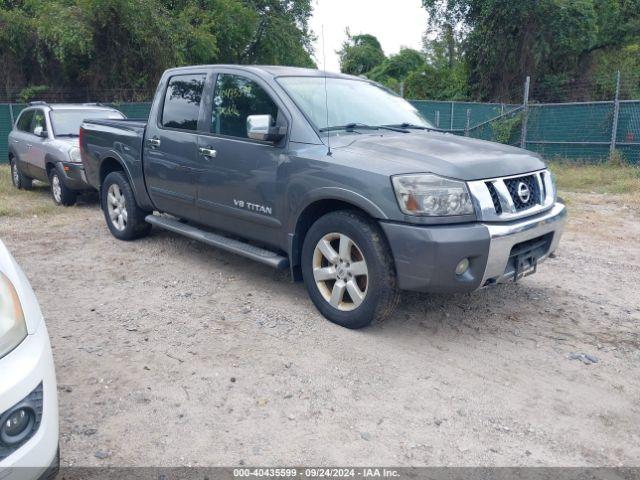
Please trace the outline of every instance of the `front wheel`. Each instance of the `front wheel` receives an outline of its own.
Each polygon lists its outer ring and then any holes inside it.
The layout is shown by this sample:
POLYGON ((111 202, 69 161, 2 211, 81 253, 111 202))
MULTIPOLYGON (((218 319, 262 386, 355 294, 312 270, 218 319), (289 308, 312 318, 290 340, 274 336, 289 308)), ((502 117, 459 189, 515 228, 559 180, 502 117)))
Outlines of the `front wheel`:
POLYGON ((149 212, 142 210, 137 204, 130 185, 126 177, 123 172, 118 171, 108 174, 103 183, 101 189, 101 203, 107 225, 112 234, 117 238, 121 240, 132 240, 148 235, 151 229, 151 225, 145 221, 145 217, 149 212))
POLYGON ((352 329, 365 327, 376 321, 381 321, 393 312, 399 298, 399 293, 393 261, 385 239, 376 223, 364 215, 353 211, 336 211, 323 216, 312 225, 305 238, 302 253, 302 272, 306 288, 314 304, 325 317, 336 324, 352 329))
POLYGON ((75 205, 77 198, 77 193, 69 188, 63 183, 60 172, 59 172, 57 166, 51 169, 49 177, 51 188, 52 198, 57 205, 70 206, 75 205))

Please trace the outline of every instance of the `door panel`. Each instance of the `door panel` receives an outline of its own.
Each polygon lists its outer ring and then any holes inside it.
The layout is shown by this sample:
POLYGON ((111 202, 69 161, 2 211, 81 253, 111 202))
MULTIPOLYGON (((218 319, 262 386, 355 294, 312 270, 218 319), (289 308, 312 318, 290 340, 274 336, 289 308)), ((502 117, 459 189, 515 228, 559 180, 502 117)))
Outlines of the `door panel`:
POLYGON ((246 119, 247 115, 268 114, 282 122, 285 118, 280 116, 280 109, 260 81, 243 75, 220 72, 217 76, 212 107, 209 134, 201 134, 198 138, 199 153, 202 171, 197 178, 197 203, 202 223, 234 233, 243 237, 279 247, 282 236, 280 231, 282 211, 277 201, 277 181, 278 167, 285 158, 284 149, 271 143, 259 142, 248 139, 246 133, 246 119), (206 156, 206 150, 215 150, 215 156, 206 156))
POLYGON ((145 140, 143 149, 145 176, 149 194, 154 204, 160 210, 187 219, 197 220, 197 211, 195 206, 196 190, 196 175, 200 169, 200 163, 197 151, 198 146, 196 134, 206 77, 205 73, 177 75, 169 79, 165 95, 164 105, 158 114, 158 118, 150 118, 145 135, 145 140))

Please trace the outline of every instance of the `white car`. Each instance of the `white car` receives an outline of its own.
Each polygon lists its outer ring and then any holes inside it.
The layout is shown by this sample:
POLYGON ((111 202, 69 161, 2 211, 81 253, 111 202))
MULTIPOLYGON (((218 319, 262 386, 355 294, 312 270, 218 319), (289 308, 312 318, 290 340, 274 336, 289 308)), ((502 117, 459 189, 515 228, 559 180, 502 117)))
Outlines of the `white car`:
POLYGON ((57 388, 52 353, 47 330, 37 299, 25 275, 5 246, 0 240, 0 480, 54 478, 59 467, 58 434, 59 430, 57 388))

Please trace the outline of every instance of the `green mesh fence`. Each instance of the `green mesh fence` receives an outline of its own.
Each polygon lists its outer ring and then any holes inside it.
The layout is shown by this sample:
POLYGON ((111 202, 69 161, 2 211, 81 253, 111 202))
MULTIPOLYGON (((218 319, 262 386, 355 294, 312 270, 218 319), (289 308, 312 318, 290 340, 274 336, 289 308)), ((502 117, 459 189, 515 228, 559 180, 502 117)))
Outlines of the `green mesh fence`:
MULTIPOLYGON (((546 159, 558 158, 588 162, 601 162, 609 159, 616 104, 612 102, 592 102, 549 104, 530 104, 528 109, 525 148, 540 153, 546 159)), ((412 101, 413 105, 429 120, 434 123, 437 117, 440 121, 440 128, 461 135, 520 146, 524 113, 522 106, 511 105, 453 102, 453 118, 451 114, 452 102, 424 101, 412 101), (467 114, 470 121, 467 131, 467 114)), ((640 164, 640 101, 620 101, 615 139, 615 150, 629 163, 640 164)))
MULTIPOLYGON (((609 158, 615 107, 614 102, 592 102, 588 103, 531 104, 529 108, 525 148, 539 153, 548 159, 560 158, 572 160, 600 162, 609 158)), ((445 130, 461 135, 520 146, 523 114, 522 106, 507 104, 459 102, 413 101, 413 105, 430 121, 445 130), (469 128, 466 133, 467 115, 469 116, 469 128)), ((616 149, 628 163, 640 164, 640 100, 626 100, 619 103, 618 120, 615 137, 616 149)), ((11 111, 15 120, 25 104, 0 104, 0 164, 8 161, 7 137, 12 127, 11 111)), ((148 118, 151 103, 120 103, 111 105, 120 110, 129 118, 148 118)))

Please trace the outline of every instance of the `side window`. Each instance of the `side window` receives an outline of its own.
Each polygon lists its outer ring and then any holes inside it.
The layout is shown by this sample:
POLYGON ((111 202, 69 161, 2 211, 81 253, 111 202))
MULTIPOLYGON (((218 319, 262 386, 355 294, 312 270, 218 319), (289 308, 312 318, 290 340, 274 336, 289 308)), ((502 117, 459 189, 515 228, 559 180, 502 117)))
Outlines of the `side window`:
POLYGON ((31 123, 33 118, 34 112, 33 110, 28 110, 21 114, 18 120, 16 125, 18 130, 25 132, 30 132, 31 123))
POLYGON ((161 122, 163 127, 197 131, 197 127, 200 107, 206 75, 202 74, 197 74, 193 75, 179 75, 172 77, 169 81, 165 96, 161 122))
POLYGON ((218 74, 213 102, 211 132, 236 137, 247 138, 246 122, 248 115, 263 115, 270 114, 275 121, 278 114, 278 108, 266 91, 253 81, 241 76, 229 74, 218 74))
POLYGON ((32 120, 30 129, 30 133, 40 136, 46 134, 47 130, 44 110, 39 109, 34 111, 33 119, 32 120))

